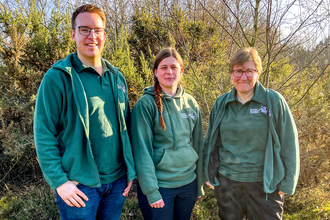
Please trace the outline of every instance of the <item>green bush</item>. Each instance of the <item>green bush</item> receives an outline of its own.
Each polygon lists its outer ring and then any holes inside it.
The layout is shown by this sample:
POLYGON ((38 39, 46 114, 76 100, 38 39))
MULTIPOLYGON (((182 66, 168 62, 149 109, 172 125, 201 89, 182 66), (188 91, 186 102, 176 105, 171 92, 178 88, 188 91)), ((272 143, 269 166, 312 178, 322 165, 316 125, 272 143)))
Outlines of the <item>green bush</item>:
POLYGON ((10 220, 14 219, 21 220, 29 220, 33 219, 44 220, 60 220, 59 213, 55 199, 55 195, 54 191, 50 189, 49 185, 42 185, 38 186, 34 186, 27 188, 21 193, 16 193, 9 191, 5 196, 1 198, 0 203, 0 219, 6 219, 10 220))
POLYGON ((122 212, 121 217, 122 220, 137 220, 141 219, 142 220, 143 218, 141 211, 139 208, 136 192, 130 192, 128 197, 127 197, 125 202, 123 208, 122 212))
MULTIPOLYGON (((75 44, 70 37, 70 18, 72 11, 68 2, 62 1, 65 7, 59 6, 59 0, 44 8, 39 1, 13 0, 0 4, 0 174, 1 218, 16 219, 21 215, 22 220, 25 216, 50 219, 57 219, 58 215, 52 192, 48 187, 40 184, 42 177, 33 143, 33 115, 37 90, 46 71, 57 61, 64 58, 70 53, 75 51, 75 44), (37 200, 44 192, 49 203, 39 205, 37 200), (28 3, 29 7, 21 6, 28 3), (39 185, 40 189, 32 186, 39 185)), ((217 15, 218 23, 201 9, 189 9, 192 5, 179 4, 169 7, 159 1, 146 0, 133 3, 130 13, 123 15, 124 20, 119 19, 114 27, 111 21, 107 23, 108 35, 103 57, 107 59, 123 73, 127 80, 131 105, 133 106, 141 95, 144 87, 151 85, 153 76, 151 68, 155 55, 164 46, 175 46, 183 58, 185 64, 182 83, 188 93, 195 97, 201 109, 205 131, 207 127, 209 112, 216 98, 232 88, 228 71, 228 62, 230 57, 237 49, 231 37, 226 34, 219 24, 226 26, 237 26, 226 19, 226 10, 219 10, 217 15)), ((325 74, 319 75, 328 61, 329 48, 323 51, 324 47, 307 50, 284 45, 277 45, 287 51, 278 55, 269 66, 270 76, 270 87, 280 92, 288 102, 298 127, 301 156, 301 169, 299 183, 296 194, 286 199, 285 219, 329 219, 329 186, 330 140, 329 132, 330 102, 330 86, 329 69, 324 69, 325 74), (316 50, 321 52, 318 57, 320 61, 309 62, 309 59, 316 50)), ((206 188, 206 196, 198 201, 192 215, 192 219, 217 219, 217 209, 212 190, 206 188)), ((136 195, 132 194, 128 197, 124 207, 123 219, 142 219, 137 203, 136 195)), ((266 68, 268 61, 264 43, 264 34, 260 34, 256 45, 266 68)), ((106 0, 102 6, 108 8, 107 19, 116 12, 106 0)), ((245 41, 239 33, 234 38, 246 46, 245 41)), ((259 80, 264 83, 267 75, 263 73, 259 80)), ((241 16, 245 17, 249 13, 242 11, 241 16)), ((275 49, 271 54, 277 54, 275 49)))
POLYGON ((193 210, 193 212, 191 218, 193 220, 215 220, 219 219, 218 214, 218 209, 216 199, 214 194, 214 190, 212 190, 209 186, 205 185, 204 186, 205 194, 203 197, 199 198, 193 210))
POLYGON ((309 220, 323 220, 330 219, 330 202, 328 198, 329 194, 329 187, 327 183, 323 184, 320 184, 324 186, 312 189, 300 189, 296 192, 294 196, 292 196, 285 198, 284 214, 283 219, 286 220, 300 219, 309 220))

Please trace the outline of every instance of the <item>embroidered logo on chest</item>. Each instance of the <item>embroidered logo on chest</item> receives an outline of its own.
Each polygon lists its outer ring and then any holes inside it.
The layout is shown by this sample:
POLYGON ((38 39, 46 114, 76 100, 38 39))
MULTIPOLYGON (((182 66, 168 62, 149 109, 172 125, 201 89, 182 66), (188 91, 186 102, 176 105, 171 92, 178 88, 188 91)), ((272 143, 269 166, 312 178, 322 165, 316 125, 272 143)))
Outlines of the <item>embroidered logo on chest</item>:
POLYGON ((192 113, 189 113, 189 116, 193 119, 195 119, 195 115, 194 112, 190 112, 192 113))
POLYGON ((181 117, 184 118, 192 117, 190 118, 195 119, 195 115, 194 112, 192 112, 187 115, 187 113, 181 113, 181 117))
POLYGON ((117 83, 117 88, 120 89, 125 93, 126 93, 126 91, 125 86, 118 84, 117 83))
POLYGON ((184 118, 188 118, 188 115, 185 113, 181 113, 181 117, 184 118))
MULTIPOLYGON (((253 109, 251 108, 250 110, 250 114, 258 114, 260 112, 264 114, 267 114, 268 110, 268 108, 265 106, 261 106, 261 108, 259 109, 253 109)), ((271 116, 271 110, 269 109, 269 116, 271 116)))

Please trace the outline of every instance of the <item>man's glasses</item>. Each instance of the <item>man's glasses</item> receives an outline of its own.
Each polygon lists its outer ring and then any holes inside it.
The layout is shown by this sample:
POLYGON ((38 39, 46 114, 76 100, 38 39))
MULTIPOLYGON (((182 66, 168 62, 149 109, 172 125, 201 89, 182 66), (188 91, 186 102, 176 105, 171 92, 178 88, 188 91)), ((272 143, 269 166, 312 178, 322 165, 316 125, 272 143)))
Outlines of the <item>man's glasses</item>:
POLYGON ((74 28, 74 29, 78 29, 80 34, 84 36, 89 36, 92 30, 94 30, 94 34, 97 36, 101 36, 105 33, 105 29, 103 28, 92 28, 85 26, 77 26, 75 27, 74 28))
POLYGON ((244 72, 246 76, 247 77, 253 77, 256 72, 258 72, 257 70, 251 69, 247 69, 246 71, 238 70, 232 70, 232 73, 235 77, 240 78, 243 74, 244 72))

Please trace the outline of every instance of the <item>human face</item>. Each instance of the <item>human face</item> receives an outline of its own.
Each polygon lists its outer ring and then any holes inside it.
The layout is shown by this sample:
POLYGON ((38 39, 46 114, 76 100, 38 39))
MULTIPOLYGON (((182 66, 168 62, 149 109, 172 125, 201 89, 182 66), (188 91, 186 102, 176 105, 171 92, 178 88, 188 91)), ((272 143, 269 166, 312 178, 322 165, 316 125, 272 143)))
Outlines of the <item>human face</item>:
POLYGON ((164 59, 159 63, 157 70, 154 70, 154 73, 157 78, 162 89, 165 93, 173 93, 173 91, 176 91, 178 83, 182 75, 183 71, 183 67, 181 67, 179 63, 175 58, 171 56, 164 59))
MULTIPOLYGON (((106 34, 99 36, 94 35, 94 29, 88 36, 84 36, 79 33, 79 28, 71 29, 71 37, 76 43, 78 55, 79 59, 84 63, 84 61, 88 63, 100 60, 106 37, 106 34)), ((104 23, 99 15, 94 13, 85 12, 79 14, 76 18, 76 26, 86 26, 92 28, 105 28, 104 23)))
MULTIPOLYGON (((256 72, 252 77, 247 77, 245 73, 243 73, 241 77, 235 77, 232 73, 230 74, 235 88, 239 94, 249 94, 253 92, 254 88, 255 85, 259 77, 260 73, 256 72)), ((253 61, 248 61, 244 63, 242 64, 244 65, 234 65, 233 70, 240 70, 245 71, 249 69, 256 69, 253 61)))

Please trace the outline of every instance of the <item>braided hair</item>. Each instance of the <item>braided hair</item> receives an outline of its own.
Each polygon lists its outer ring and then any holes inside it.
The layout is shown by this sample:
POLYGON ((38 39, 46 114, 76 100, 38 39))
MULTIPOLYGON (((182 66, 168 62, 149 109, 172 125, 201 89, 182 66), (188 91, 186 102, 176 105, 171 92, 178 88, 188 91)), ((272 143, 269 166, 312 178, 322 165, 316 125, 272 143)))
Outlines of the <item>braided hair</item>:
POLYGON ((159 121, 162 128, 166 129, 165 120, 164 122, 163 113, 163 107, 161 99, 162 99, 162 94, 161 92, 162 90, 157 77, 156 76, 155 72, 158 68, 158 66, 162 60, 169 57, 173 57, 177 60, 181 67, 183 67, 183 62, 181 57, 179 53, 172 47, 168 47, 163 49, 156 55, 153 68, 154 72, 154 85, 153 89, 155 96, 155 100, 159 114, 159 121))

